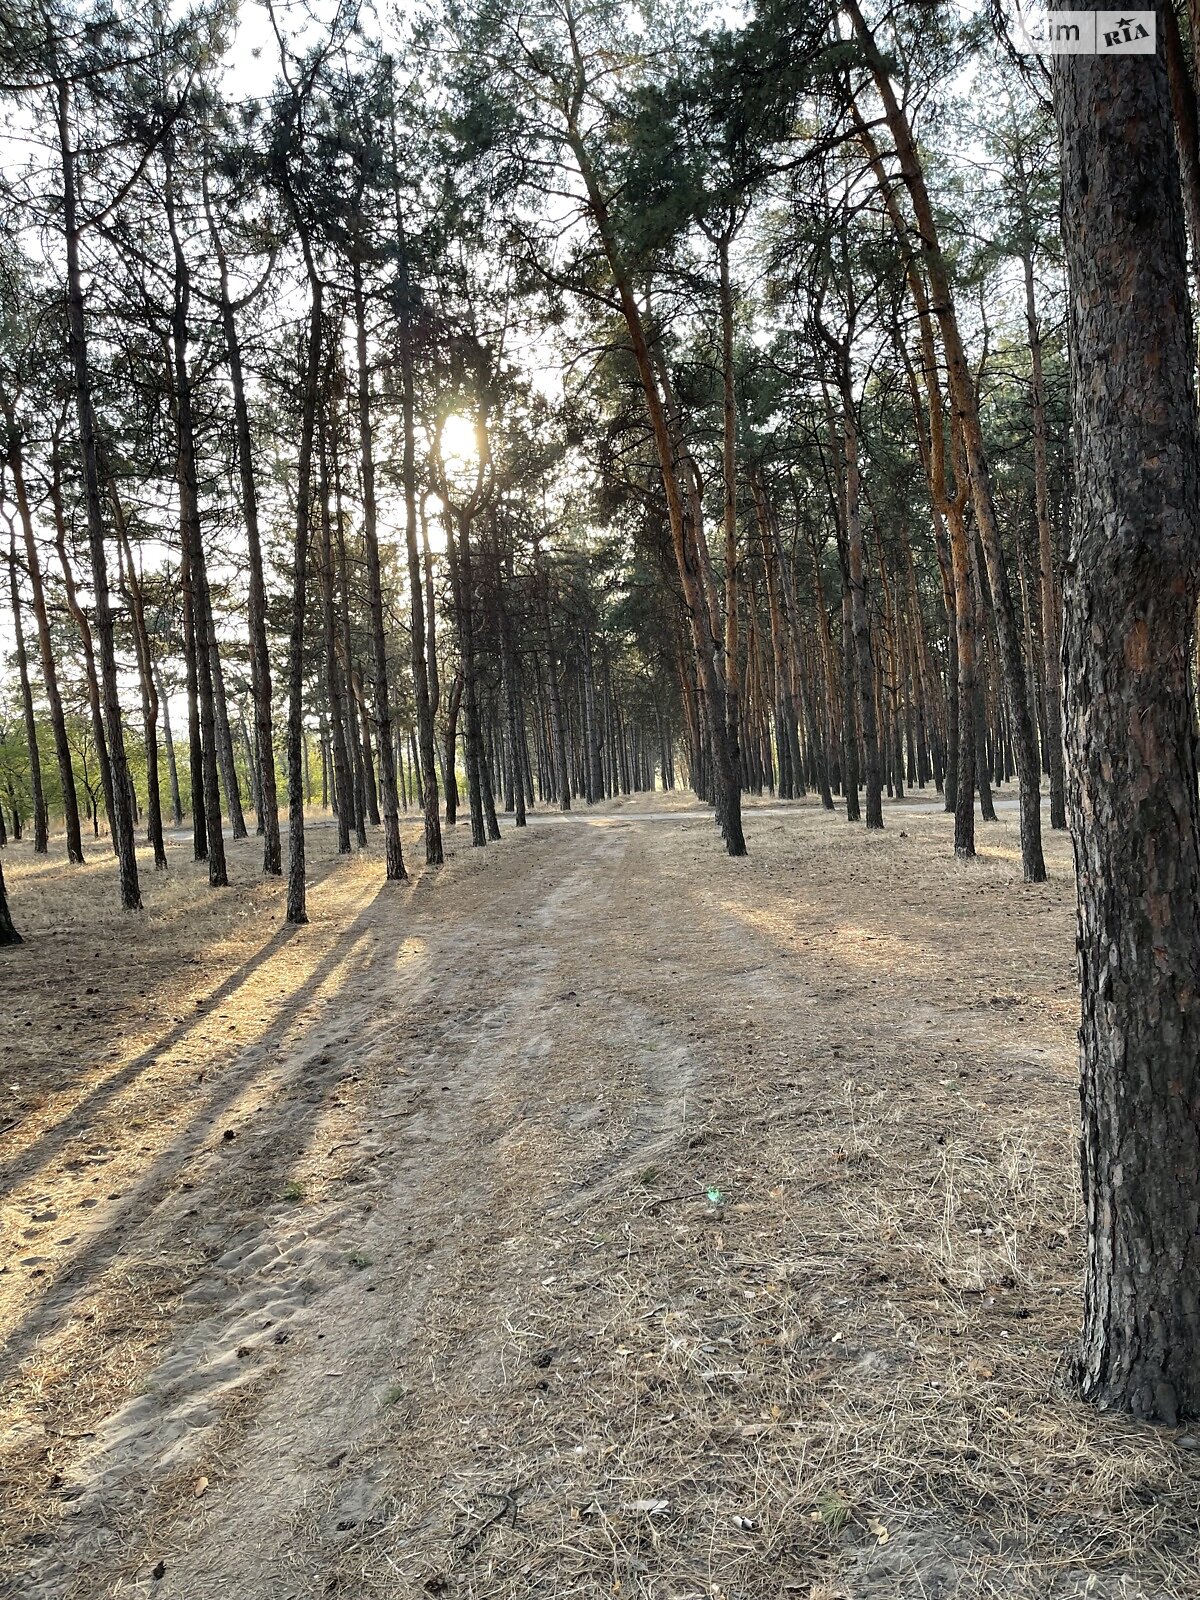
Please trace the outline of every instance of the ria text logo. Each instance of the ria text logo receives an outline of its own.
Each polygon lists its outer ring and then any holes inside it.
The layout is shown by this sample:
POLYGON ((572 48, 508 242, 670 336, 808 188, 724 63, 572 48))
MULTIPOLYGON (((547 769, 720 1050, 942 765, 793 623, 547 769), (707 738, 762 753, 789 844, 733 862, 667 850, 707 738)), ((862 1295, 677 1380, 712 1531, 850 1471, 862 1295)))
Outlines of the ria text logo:
POLYGON ((1012 42, 1019 53, 1035 55, 1077 54, 1124 55, 1154 54, 1156 46, 1156 20, 1154 11, 1097 11, 1018 8, 1011 31, 1012 42))

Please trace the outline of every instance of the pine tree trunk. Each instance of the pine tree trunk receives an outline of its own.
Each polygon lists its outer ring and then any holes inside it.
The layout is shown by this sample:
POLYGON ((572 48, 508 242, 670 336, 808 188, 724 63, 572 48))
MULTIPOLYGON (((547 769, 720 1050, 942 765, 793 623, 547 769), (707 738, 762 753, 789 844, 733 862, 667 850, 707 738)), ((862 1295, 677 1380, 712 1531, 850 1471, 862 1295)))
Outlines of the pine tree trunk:
POLYGON ((212 615, 210 589, 208 595, 208 623, 219 767, 230 816, 232 837, 236 840, 247 838, 248 834, 241 798, 220 650, 212 615))
POLYGON ((165 693, 161 672, 155 667, 155 685, 157 693, 157 700, 162 712, 164 740, 167 754, 169 782, 171 791, 173 825, 180 828, 184 816, 182 804, 174 742, 169 709, 169 696, 165 693))
MULTIPOLYGON (((405 535, 410 589, 411 641, 410 652, 419 747, 426 865, 439 865, 444 861, 435 753, 435 703, 431 680, 436 684, 436 661, 432 602, 427 616, 422 583, 421 555, 418 546, 418 527, 413 340, 407 248, 398 207, 400 242, 400 359, 402 383, 402 422, 403 432, 402 475, 405 505, 405 535)), ((432 591, 432 563, 426 540, 425 555, 430 587, 432 591)))
POLYGON ((319 578, 321 591, 324 640, 326 690, 330 711, 339 853, 351 852, 350 829, 354 814, 353 787, 347 749, 343 687, 337 637, 337 621, 335 611, 332 533, 329 494, 327 431, 323 424, 320 428, 319 473, 320 525, 321 533, 319 578))
POLYGON ((464 685, 464 676, 460 666, 452 684, 444 730, 444 759, 445 819, 448 826, 456 826, 459 800, 459 792, 457 780, 457 730, 464 685))
POLYGON ((208 852, 208 839, 199 702, 199 675, 195 617, 197 596, 194 581, 190 538, 183 537, 181 521, 180 561, 180 584, 188 731, 189 781, 194 861, 206 861, 208 852))
POLYGON ((710 591, 711 565, 702 549, 703 527, 698 509, 686 510, 678 472, 679 448, 668 420, 641 312, 625 271, 606 203, 576 123, 568 124, 567 136, 587 193, 589 205, 617 290, 632 352, 642 386, 664 490, 676 564, 692 634, 700 691, 710 711, 709 740, 713 758, 716 818, 730 856, 747 854, 741 816, 740 786, 735 753, 730 747, 726 709, 727 685, 721 673, 722 639, 710 591))
POLYGON ((154 680, 149 635, 146 627, 143 595, 115 485, 110 483, 110 491, 114 504, 114 518, 118 532, 118 558, 123 564, 124 586, 127 594, 136 650, 142 707, 147 774, 147 833, 153 851, 156 871, 166 870, 168 864, 163 836, 157 736, 159 705, 154 680))
POLYGON ((548 580, 535 531, 533 554, 536 584, 547 655, 547 687, 551 729, 551 751, 555 772, 557 793, 561 811, 571 811, 571 787, 567 751, 566 733, 559 685, 557 656, 552 628, 548 594, 548 580))
POLYGON ((71 143, 69 82, 60 78, 56 84, 57 126, 63 183, 63 223, 67 260, 67 306, 68 342, 73 371, 90 549, 101 672, 102 697, 112 777, 113 809, 122 906, 127 910, 141 909, 129 776, 121 718, 112 611, 110 603, 96 436, 86 335, 74 151, 71 143))
POLYGON ((10 593, 15 635, 15 649, 28 751, 30 784, 34 822, 34 849, 37 854, 48 854, 48 818, 43 786, 35 716, 21 614, 20 596, 17 575, 15 528, 11 528, 9 557, 10 593))
POLYGON ((1026 251, 1023 259, 1028 340, 1031 353, 1036 516, 1038 532, 1039 586, 1043 648, 1046 736, 1049 769, 1050 821, 1051 829, 1065 829, 1066 821, 1059 616, 1053 556, 1048 479, 1046 397, 1040 328, 1037 319, 1031 251, 1026 251))
POLYGON ((372 827, 379 827, 381 823, 375 765, 375 753, 371 736, 371 715, 361 677, 356 667, 352 663, 349 678, 359 721, 361 770, 365 815, 372 827))
POLYGON ((270 663, 266 627, 266 599, 252 443, 240 346, 235 315, 229 292, 227 262, 210 204, 206 170, 203 183, 205 210, 218 267, 221 315, 231 382, 243 518, 246 527, 249 574, 248 618, 250 641, 251 690, 254 706, 255 750, 258 775, 257 789, 258 829, 264 840, 263 872, 270 876, 281 876, 282 860, 274 750, 270 663))
POLYGON ((2 861, 0 861, 0 946, 15 945, 23 942, 21 937, 13 923, 10 913, 3 871, 2 861))
POLYGON ((8 433, 8 465, 22 530, 39 644, 39 651, 60 780, 68 860, 76 864, 83 862, 81 827, 73 764, 59 686, 40 563, 25 479, 21 436, 14 414, 6 406, 5 417, 8 433))
POLYGON ((337 409, 333 406, 329 419, 329 445, 334 493, 334 529, 337 547, 337 589, 339 625, 337 647, 343 693, 344 734, 351 784, 348 798, 352 808, 356 848, 366 848, 366 779, 361 742, 358 734, 357 703, 354 686, 347 547, 341 488, 340 453, 337 409))
POLYGON ((1001 544, 974 379, 966 357, 957 318, 949 270, 941 250, 936 220, 907 114, 896 95, 888 69, 856 0, 844 1, 883 104, 884 116, 893 139, 901 174, 912 201, 920 249, 931 290, 931 308, 941 332, 950 395, 968 467, 972 499, 991 586, 1005 687, 1012 716, 1020 780, 1020 812, 1023 873, 1026 881, 1044 881, 1046 874, 1041 842, 1040 769, 1032 715, 1025 689, 1018 632, 1001 544))
POLYGON ((238 729, 241 739, 251 793, 251 802, 258 820, 257 831, 261 836, 264 831, 262 811, 262 799, 257 760, 254 743, 249 732, 244 705, 238 704, 238 729))
MULTIPOLYGON (((202 779, 209 882, 212 887, 228 887, 219 789, 216 710, 212 662, 213 649, 211 608, 200 518, 191 379, 188 355, 190 296, 190 270, 179 236, 175 211, 173 141, 169 135, 164 143, 165 207, 174 260, 174 300, 172 309, 171 330, 181 545, 187 548, 192 590, 192 615, 201 744, 202 779)), ((114 792, 118 784, 114 769, 114 792)))
POLYGON ((1077 878, 1083 1181, 1088 1243, 1078 1375, 1086 1399, 1169 1424, 1200 1413, 1200 835, 1191 657, 1200 581, 1200 459, 1195 392, 1196 352, 1188 294, 1184 230, 1166 76, 1160 56, 1055 57, 1053 85, 1063 164, 1063 234, 1070 295, 1076 498, 1064 596, 1065 723, 1077 878))
POLYGON ((852 603, 848 564, 844 538, 838 537, 842 571, 842 669, 841 718, 842 761, 847 821, 854 822, 861 820, 858 748, 855 712, 855 688, 856 682, 852 603))
POLYGON ((309 286, 310 302, 298 457, 295 523, 293 542, 291 609, 289 629, 287 751, 289 839, 286 918, 290 925, 307 924, 303 702, 307 555, 312 506, 312 463, 320 373, 320 357, 323 327, 323 286, 312 257, 310 241, 289 186, 286 192, 292 217, 300 235, 309 286))
POLYGON ((739 700, 741 692, 738 633, 739 581, 737 535, 737 424, 734 349, 734 297, 730 270, 729 237, 722 233, 718 243, 718 301, 719 305, 722 385, 722 519, 725 567, 725 601, 723 655, 727 755, 732 771, 732 781, 740 788, 743 781, 741 752, 739 744, 739 700))
POLYGON ((874 693, 874 670, 866 592, 865 552, 859 492, 858 437, 852 396, 843 391, 843 434, 845 457, 845 521, 851 612, 852 646, 854 651, 864 752, 866 827, 872 830, 883 828, 880 753, 874 693))
POLYGON ((373 699, 382 819, 385 841, 386 876, 389 881, 407 880, 401 841, 383 609, 381 563, 378 543, 374 453, 371 420, 365 301, 360 260, 356 254, 352 263, 353 299, 356 331, 357 383, 363 503, 363 535, 368 577, 368 599, 371 628, 373 699))
MULTIPOLYGON (((110 835, 111 849, 116 853, 116 831, 111 772, 93 638, 89 620, 79 601, 73 571, 66 547, 67 528, 62 496, 61 462, 56 441, 52 449, 51 468, 51 499, 55 522, 56 546, 64 581, 64 590, 68 609, 79 631, 83 654, 84 676, 101 785, 110 835)), ((98 818, 94 803, 91 809, 95 836, 98 836, 98 818)))

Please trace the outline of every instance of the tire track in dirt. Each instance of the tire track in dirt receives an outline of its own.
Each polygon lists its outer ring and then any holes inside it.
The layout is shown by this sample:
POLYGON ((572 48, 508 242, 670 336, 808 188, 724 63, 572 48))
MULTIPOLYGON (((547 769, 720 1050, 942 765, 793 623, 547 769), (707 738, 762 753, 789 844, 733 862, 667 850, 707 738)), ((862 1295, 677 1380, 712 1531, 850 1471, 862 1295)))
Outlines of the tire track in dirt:
MULTIPOLYGON (((321 1551, 370 1530, 383 1491, 379 1452, 410 1387, 438 1380, 410 1370, 429 1299, 469 1261, 496 1254, 487 1242, 519 1237, 539 1199, 521 1179, 522 1149, 555 1144, 554 1198, 582 1205, 595 1185, 607 1188, 678 1128, 684 1114, 686 1062, 665 1057, 648 1073, 631 1128, 615 1142, 593 1116, 586 1083, 570 1083, 576 994, 586 991, 588 1025, 595 1026, 597 969, 589 964, 588 926, 603 927, 605 886, 619 872, 630 834, 609 829, 546 831, 460 861, 405 896, 378 896, 359 920, 366 953, 332 1004, 292 1052, 265 1070, 261 1048, 245 1063, 265 1101, 236 1157, 219 1140, 185 1194, 161 1183, 143 1221, 161 1237, 186 1234, 211 1259, 187 1287, 176 1326, 141 1392, 104 1421, 65 1477, 65 1516, 18 1592, 47 1597, 142 1592, 188 1600, 321 1593, 321 1551), (354 1095, 352 1180, 312 1205, 239 1209, 228 1165, 261 1152, 272 1169, 265 1191, 325 1138, 330 1109, 343 1094, 354 1095)), ((455 1361, 491 1364, 487 1325, 469 1332, 455 1361)), ((646 1023, 634 1008, 613 1022, 632 1050, 646 1023)))

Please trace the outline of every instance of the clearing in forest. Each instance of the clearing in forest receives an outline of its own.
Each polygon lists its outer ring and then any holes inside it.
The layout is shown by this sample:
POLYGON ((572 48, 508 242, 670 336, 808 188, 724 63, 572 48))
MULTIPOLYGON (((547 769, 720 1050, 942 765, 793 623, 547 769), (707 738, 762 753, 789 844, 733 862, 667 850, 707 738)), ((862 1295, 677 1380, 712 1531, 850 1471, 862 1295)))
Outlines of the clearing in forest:
POLYGON ((748 860, 724 856, 701 809, 658 795, 573 817, 542 816, 486 854, 459 847, 441 872, 388 886, 371 856, 337 860, 330 828, 311 837, 309 927, 285 926, 281 884, 261 881, 254 841, 231 847, 232 892, 214 895, 178 845, 166 879, 147 871, 144 917, 116 912, 105 861, 73 871, 13 847, 5 861, 29 943, 0 963, 0 1056, 6 1064, 3 1446, 4 1562, 25 1597, 291 1600, 301 1596, 895 1597, 1194 1596, 1200 1458, 1155 1431, 1081 1407, 1063 1381, 1080 1279, 1072 885, 1066 840, 1050 841, 1050 882, 1023 886, 1014 811, 981 832, 982 858, 958 865, 947 850, 953 820, 920 805, 890 807, 884 834, 868 837, 810 803, 747 809, 748 860))

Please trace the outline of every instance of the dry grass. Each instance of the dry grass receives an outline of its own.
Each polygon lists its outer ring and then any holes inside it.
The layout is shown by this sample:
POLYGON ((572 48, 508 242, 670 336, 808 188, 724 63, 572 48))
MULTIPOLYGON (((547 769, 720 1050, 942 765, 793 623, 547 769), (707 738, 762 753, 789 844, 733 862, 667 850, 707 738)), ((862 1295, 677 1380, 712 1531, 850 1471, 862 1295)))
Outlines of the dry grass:
MULTIPOLYGON (((504 1283, 481 1308, 478 1260, 444 1286, 392 1444, 395 1498, 364 1538, 323 1550, 344 1592, 394 1596, 414 1583, 455 1595, 819 1596, 1195 1595, 1198 1548, 1195 1460, 1160 1433, 1083 1410, 1064 1386, 1064 1360, 1076 1325, 1080 1240, 1074 1150, 1071 937, 1066 850, 1054 849, 1055 884, 1030 890, 1014 882, 1014 841, 1002 824, 985 858, 967 870, 946 859, 941 818, 904 818, 908 840, 869 841, 806 814, 800 839, 792 822, 756 826, 750 863, 733 866, 664 833, 645 836, 655 897, 673 910, 672 931, 606 925, 610 964, 693 1040, 706 1069, 679 1139, 613 1188, 601 1185, 487 1264, 482 1277, 504 1283), (463 1323, 490 1327, 499 1346, 463 1350, 463 1323), (656 985, 635 985, 639 960, 669 971, 656 985)), ((641 1075, 615 1059, 610 1070, 637 1095, 641 1075)))
MULTIPOLYGON (((487 1188, 482 1205, 431 1149, 423 1218, 378 1211, 398 1250, 374 1276, 404 1304, 422 1287, 418 1322, 354 1385, 373 1384, 379 1412, 317 1486, 297 1490, 271 1581, 243 1591, 254 1600, 286 1596, 642 1597, 646 1600, 1126 1597, 1192 1600, 1200 1567, 1200 1459, 1168 1434, 1081 1408, 1066 1385, 1082 1249, 1075 1166, 1074 993, 1069 855, 1061 839, 1051 846, 1051 884, 1022 887, 1012 821, 980 831, 985 857, 968 868, 952 861, 944 817, 895 811, 876 840, 805 805, 786 818, 751 818, 749 861, 721 858, 703 824, 649 824, 618 832, 637 806, 612 822, 517 842, 553 884, 554 915, 539 924, 513 889, 518 857, 473 861, 451 897, 512 895, 510 936, 546 964, 546 996, 502 1017, 520 1032, 461 1119, 462 1160, 487 1188), (572 899, 554 899, 597 837, 610 850, 572 899)), ((92 1322, 27 1363, 16 1391, 5 1489, 26 1533, 49 1530, 57 1513, 28 1494, 46 1487, 45 1435, 87 1426, 124 1392, 183 1317, 175 1290, 202 1269, 167 1229, 159 1277, 98 1280, 92 1322)), ((273 891, 250 885, 215 909, 181 872, 121 965, 158 973, 147 999, 187 1013, 189 962, 214 939, 226 965, 241 960, 273 891)), ((204 1468, 215 1489, 195 1497, 195 1466, 156 1479, 150 1508, 120 1536, 141 1551, 211 1545, 211 1497, 267 1422, 268 1367, 205 1440, 204 1468)), ((416 1069, 402 1043, 337 1108, 346 1136, 384 1104, 390 1078, 416 1069)), ((378 864, 341 866, 320 889, 331 940, 355 915, 378 864)), ((326 1194, 311 1149, 270 1172, 315 1219, 326 1194)), ((70 1090, 34 1091, 22 1125, 36 1153, 70 1090)), ((97 1072, 112 1071, 112 1016, 93 1020, 97 1072)), ((464 1008, 453 1037, 464 1054, 487 1023, 464 1008)), ((71 961, 86 969, 91 913, 80 908, 71 961)), ((46 922, 63 913, 61 877, 45 874, 46 922)), ((29 884, 18 866, 12 896, 29 924, 29 884)), ((485 989, 490 950, 466 949, 485 989)), ((230 1197, 231 1220, 268 1196, 230 1197)))

